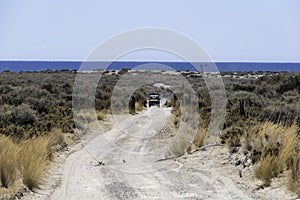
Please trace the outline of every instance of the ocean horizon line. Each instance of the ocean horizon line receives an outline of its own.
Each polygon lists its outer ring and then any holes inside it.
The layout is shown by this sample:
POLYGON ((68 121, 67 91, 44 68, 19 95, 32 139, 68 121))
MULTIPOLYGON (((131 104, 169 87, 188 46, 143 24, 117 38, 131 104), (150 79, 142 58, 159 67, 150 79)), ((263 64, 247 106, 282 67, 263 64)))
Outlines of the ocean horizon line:
MULTIPOLYGON (((206 63, 205 61, 194 61, 174 60, 116 60, 112 61, 106 60, 100 61, 102 60, 65 60, 61 59, 59 60, 43 59, 0 59, 0 62, 165 62, 188 63, 206 63)), ((229 61, 220 60, 216 61, 212 61, 206 62, 209 63, 299 63, 300 65, 300 61, 241 61, 237 60, 229 61)))
POLYGON ((205 68, 205 71, 210 72, 211 70, 224 72, 231 71, 235 72, 240 71, 244 72, 247 71, 279 71, 300 72, 300 62, 245 62, 237 62, 239 61, 231 62, 223 62, 219 61, 211 62, 190 62, 180 61, 182 62, 174 61, 63 61, 23 60, 0 60, 0 72, 2 71, 9 70, 13 72, 26 71, 41 71, 49 69, 52 70, 81 70, 84 65, 84 69, 93 70, 101 69, 108 70, 119 70, 124 68, 133 69, 144 67, 150 70, 166 70, 191 71, 199 71, 200 66, 205 68), (199 65, 195 67, 198 63, 199 65))

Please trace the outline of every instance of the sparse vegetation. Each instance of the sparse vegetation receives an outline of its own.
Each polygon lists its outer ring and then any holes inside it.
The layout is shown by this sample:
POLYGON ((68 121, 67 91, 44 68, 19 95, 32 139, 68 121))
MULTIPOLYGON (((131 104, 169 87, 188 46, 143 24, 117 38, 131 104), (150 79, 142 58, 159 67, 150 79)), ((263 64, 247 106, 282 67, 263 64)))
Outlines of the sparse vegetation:
MULTIPOLYGON (((76 71, 70 71, 66 70, 56 71, 46 70, 39 72, 22 72, 16 73, 7 71, 0 73, 0 175, 0 187, 8 188, 13 186, 17 180, 21 180, 29 189, 38 188, 43 182, 50 164, 54 159, 54 154, 65 147, 64 134, 74 134, 74 132, 81 133, 78 129, 90 126, 94 123, 93 119, 103 120, 111 111, 111 97, 114 86, 123 74, 126 74, 128 70, 124 70, 117 74, 112 74, 104 73, 100 81, 96 90, 95 98, 96 117, 92 116, 88 102, 82 101, 83 109, 74 116, 80 118, 79 123, 75 124, 72 111, 73 89, 76 71)), ((137 110, 141 110, 145 103, 145 92, 142 87, 133 94, 136 101, 135 105, 137 110)), ((98 76, 95 72, 92 76, 98 76)))
POLYGON ((188 147, 186 151, 189 153, 190 153, 194 150, 195 150, 200 147, 204 144, 207 132, 207 130, 202 128, 200 128, 200 130, 199 128, 196 136, 192 144, 188 147))
POLYGON ((265 185, 266 186, 270 186, 271 180, 274 176, 273 171, 276 170, 273 164, 274 160, 275 162, 275 157, 271 156, 267 155, 269 156, 267 156, 261 160, 255 170, 255 176, 260 179, 262 180, 265 185))
POLYGON ((59 145, 63 145, 64 143, 63 134, 54 132, 47 136, 42 136, 26 140, 18 144, 16 144, 13 140, 6 136, 0 136, 0 183, 2 187, 8 188, 14 184, 17 179, 21 179, 23 182, 29 189, 38 188, 44 179, 49 163, 52 158, 52 154, 57 151, 56 146, 59 145))
POLYGON ((250 136, 252 145, 251 150, 255 152, 260 155, 260 159, 255 170, 256 177, 262 180, 266 186, 269 186, 272 178, 277 176, 287 170, 292 168, 294 158, 295 152, 299 144, 299 140, 297 136, 299 129, 296 125, 289 126, 285 126, 271 123, 267 122, 260 125, 260 129, 258 131, 254 128, 255 131, 249 134, 254 134, 250 136))
POLYGON ((143 106, 138 102, 136 102, 135 105, 135 110, 138 111, 142 111, 143 110, 143 106))
POLYGON ((7 188, 12 185, 13 185, 17 177, 17 173, 18 171, 17 169, 18 165, 17 163, 19 148, 17 145, 12 142, 12 140, 7 137, 3 136, 0 136, 0 182, 1 186, 7 188))
MULTIPOLYGON (((295 192, 299 197, 300 195, 300 155, 299 150, 298 148, 298 152, 294 152, 294 153, 291 158, 290 163, 291 161, 290 166, 291 167, 288 178, 289 178, 288 183, 288 187, 291 191, 295 192)), ((299 148, 299 147, 300 146, 296 147, 299 148)))
MULTIPOLYGON (((54 152, 64 147, 64 134, 77 132, 76 128, 86 128, 88 123, 93 123, 93 119, 103 120, 112 110, 111 99, 115 86, 122 76, 127 74, 129 70, 123 70, 118 73, 113 73, 109 71, 87 74, 89 78, 102 72, 102 77, 96 90, 94 102, 85 101, 85 98, 77 99, 84 109, 74 115, 72 111, 73 88, 76 72, 67 70, 61 71, 54 71, 49 70, 41 72, 24 72, 14 73, 7 71, 0 74, 0 187, 11 187, 19 178, 29 188, 39 187, 47 173, 50 162, 53 158, 54 152), (94 117, 90 111, 92 103, 95 103, 96 112, 94 117), (72 117, 77 117, 81 119, 76 125, 72 117)), ((300 195, 299 154, 300 103, 299 73, 276 72, 257 72, 255 78, 252 73, 243 72, 234 74, 229 72, 230 77, 223 77, 228 99, 226 110, 226 118, 220 138, 220 142, 229 146, 232 154, 241 151, 245 154, 251 155, 252 163, 256 165, 255 174, 267 186, 271 184, 272 178, 287 171, 289 175, 287 185, 289 189, 300 195)), ((180 143, 174 146, 173 153, 181 156, 185 151, 189 152, 205 144, 212 108, 209 92, 203 80, 189 72, 182 74, 193 87, 198 98, 195 103, 188 95, 174 94, 165 106, 172 106, 172 120, 177 128, 189 121, 193 118, 192 114, 188 115, 183 112, 186 108, 182 101, 183 97, 188 102, 199 104, 199 125, 193 124, 185 130, 187 134, 192 130, 198 129, 197 134, 192 144, 180 143)), ((116 92, 116 100, 114 107, 116 113, 141 111, 145 107, 147 94, 150 86, 143 86, 132 93, 128 98, 136 99, 131 105, 123 99, 121 94, 122 90, 116 92)), ((173 92, 166 89, 156 88, 155 92, 164 92, 169 95, 173 92)))
MULTIPOLYGON (((288 188, 298 194, 300 193, 299 166, 299 150, 300 140, 299 136, 300 118, 300 106, 299 73, 294 73, 280 72, 282 73, 265 72, 249 73, 245 72, 232 74, 228 77, 226 72, 222 73, 227 95, 228 101, 226 109, 226 120, 220 138, 220 143, 225 144, 229 147, 230 153, 241 153, 247 156, 251 159, 251 163, 255 165, 255 170, 254 175, 261 180, 265 186, 269 186, 273 178, 285 172, 289 172, 288 188)), ((199 98, 198 103, 200 111, 200 126, 197 128, 201 131, 204 128, 208 128, 210 122, 211 104, 209 94, 205 87, 205 83, 195 79, 191 76, 183 74, 189 81, 197 92, 199 98)), ((176 128, 183 120, 180 110, 184 107, 179 103, 183 100, 177 100, 172 103, 173 122, 176 128)), ((192 145, 187 148, 187 152, 192 151, 192 145)), ((195 137, 194 143, 199 142, 199 137, 195 137)))
MULTIPOLYGON (((22 140, 49 133, 55 128, 59 128, 65 133, 73 133, 76 127, 73 118, 72 106, 74 81, 77 74, 76 72, 67 70, 57 71, 46 70, 41 72, 21 72, 17 73, 9 72, 4 72, 0 73, 0 111, 0 134, 10 136, 14 141, 19 142, 22 140)), ((119 75, 115 75, 103 73, 103 75, 96 90, 95 108, 98 113, 110 113, 111 97, 114 87, 121 76, 125 74, 127 70, 123 70, 119 75)), ((133 95, 139 105, 144 106, 146 101, 145 92, 142 88, 136 91, 133 95)), ((82 99, 76 99, 78 97, 83 97, 74 95, 76 100, 80 102, 80 105, 87 110, 91 109, 89 102, 82 99)), ((100 75, 98 73, 82 75, 85 77, 100 75)), ((104 114, 98 114, 98 120, 104 119, 104 114)))
POLYGON ((51 154, 51 150, 49 153, 48 148, 49 142, 49 138, 43 137, 38 137, 24 142, 21 146, 21 150, 19 155, 20 163, 22 174, 23 181, 26 186, 30 189, 37 188, 41 185, 45 177, 44 178, 48 165, 49 167, 49 162, 48 158, 49 158, 51 154))
POLYGON ((97 113, 97 119, 99 120, 103 120, 106 116, 106 114, 102 111, 103 112, 100 111, 98 112, 97 113))

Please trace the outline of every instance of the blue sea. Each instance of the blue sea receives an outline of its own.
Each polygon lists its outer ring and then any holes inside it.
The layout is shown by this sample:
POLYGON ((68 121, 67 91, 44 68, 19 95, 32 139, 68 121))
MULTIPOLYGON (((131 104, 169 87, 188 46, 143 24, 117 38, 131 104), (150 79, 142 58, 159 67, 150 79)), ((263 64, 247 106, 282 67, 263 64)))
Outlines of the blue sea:
MULTIPOLYGON (((147 69, 163 69, 161 70, 170 69, 184 71, 195 71, 197 70, 193 67, 202 65, 206 67, 205 71, 210 71, 210 67, 214 63, 194 63, 193 62, 194 66, 190 63, 184 62, 139 62, 120 61, 116 62, 113 62, 109 64, 109 62, 84 62, 85 68, 89 70, 98 69, 116 70, 124 68, 132 69, 138 67, 147 65, 147 69)), ((71 70, 79 70, 83 62, 77 61, 0 61, 0 72, 5 70, 9 70, 13 72, 26 71, 40 71, 49 69, 54 70, 60 70, 64 69, 71 70)), ((300 63, 279 63, 257 62, 214 62, 220 72, 230 71, 234 72, 241 71, 254 71, 252 72, 261 71, 290 71, 288 72, 300 71, 300 63)))

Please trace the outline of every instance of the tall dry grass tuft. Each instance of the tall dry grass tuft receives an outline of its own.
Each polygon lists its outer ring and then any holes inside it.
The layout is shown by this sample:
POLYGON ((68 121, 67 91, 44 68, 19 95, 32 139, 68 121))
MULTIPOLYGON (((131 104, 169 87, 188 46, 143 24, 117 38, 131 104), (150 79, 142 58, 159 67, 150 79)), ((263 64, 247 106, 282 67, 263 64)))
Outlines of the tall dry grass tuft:
POLYGON ((63 133, 62 132, 60 129, 53 129, 53 131, 47 136, 43 136, 48 138, 48 144, 47 148, 48 154, 48 159, 51 160, 53 159, 53 154, 58 151, 64 148, 66 145, 63 133))
POLYGON ((273 165, 274 157, 270 156, 266 156, 264 159, 260 160, 260 161, 254 171, 256 177, 263 181, 264 185, 266 186, 270 186, 271 180, 273 177, 273 165))
POLYGON ((98 123, 97 119, 95 122, 95 117, 98 117, 93 115, 97 113, 95 113, 91 110, 87 109, 84 109, 82 110, 77 111, 77 113, 74 113, 74 117, 76 120, 76 127, 80 130, 84 131, 84 132, 95 127, 98 123))
POLYGON ((142 111, 143 109, 143 107, 140 102, 136 102, 135 105, 135 110, 138 111, 142 111))
POLYGON ((9 186, 13 185, 16 179, 18 170, 17 167, 17 155, 19 151, 19 149, 17 145, 13 143, 11 139, 5 136, 0 136, 0 184, 4 187, 8 188, 9 186))
POLYGON ((65 145, 63 133, 58 129, 54 129, 56 130, 46 136, 42 136, 27 140, 21 143, 17 144, 12 141, 9 137, 3 136, 0 135, 0 186, 7 188, 14 185, 17 179, 22 178, 24 184, 31 190, 34 188, 38 188, 42 183, 49 165, 53 153, 58 150, 60 150, 56 147, 65 145))
POLYGON ((49 147, 49 137, 38 137, 33 139, 26 141, 22 144, 21 145, 20 150, 19 157, 23 179, 23 183, 31 190, 34 188, 38 188, 43 182, 45 175, 47 169, 49 165, 49 161, 48 158, 49 158, 51 154, 52 153, 48 151, 49 147))
POLYGON ((297 152, 292 156, 290 165, 291 169, 289 173, 288 186, 288 187, 291 191, 295 193, 299 196, 300 196, 300 153, 298 148, 298 152, 297 152))
POLYGON ((296 125, 288 126, 284 126, 279 124, 275 124, 269 122, 261 124, 259 129, 255 128, 256 131, 251 131, 252 135, 251 136, 253 149, 257 152, 261 152, 261 156, 259 161, 255 169, 255 176, 263 181, 266 186, 269 186, 272 178, 277 176, 284 171, 288 169, 292 171, 289 183, 290 188, 296 188, 297 184, 299 184, 299 170, 299 164, 297 165, 297 158, 299 146, 299 142, 298 133, 299 129, 296 125))
POLYGON ((200 128, 198 131, 198 132, 195 138, 194 143, 197 149, 198 148, 200 147, 203 146, 206 136, 207 132, 207 129, 200 128))
POLYGON ((206 136, 207 132, 207 129, 201 128, 199 128, 197 132, 197 135, 196 135, 194 140, 192 144, 188 147, 186 151, 188 152, 186 153, 191 153, 192 151, 197 149, 202 146, 203 146, 206 136))
POLYGON ((168 152, 166 153, 166 157, 176 157, 176 158, 181 156, 185 154, 185 150, 187 149, 188 144, 186 144, 184 136, 177 134, 179 135, 176 135, 169 148, 168 152))
POLYGON ((263 152, 264 148, 267 146, 276 146, 281 145, 285 138, 285 134, 287 130, 284 126, 276 124, 270 122, 267 122, 260 124, 251 128, 250 129, 248 133, 250 139, 250 143, 252 143, 253 147, 254 150, 258 152, 263 152))
POLYGON ((106 115, 107 114, 102 111, 98 111, 97 114, 97 119, 100 121, 104 119, 105 119, 106 115))
POLYGON ((298 139, 296 134, 293 134, 292 136, 287 139, 286 144, 283 148, 282 153, 282 157, 284 157, 286 161, 287 165, 287 169, 289 169, 288 178, 288 182, 287 184, 289 189, 295 193, 299 196, 300 196, 300 142, 298 139))

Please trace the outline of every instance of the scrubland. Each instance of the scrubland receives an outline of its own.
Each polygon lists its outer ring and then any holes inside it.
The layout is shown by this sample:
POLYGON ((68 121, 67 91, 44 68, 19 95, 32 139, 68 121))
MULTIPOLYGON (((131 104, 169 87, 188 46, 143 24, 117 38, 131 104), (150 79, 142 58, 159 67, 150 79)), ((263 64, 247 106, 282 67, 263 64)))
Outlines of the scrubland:
MULTIPOLYGON (((255 169, 253 175, 262 182, 262 188, 270 186, 274 177, 287 177, 283 184, 289 189, 300 196, 300 173, 299 169, 300 161, 299 155, 300 135, 300 73, 276 72, 239 72, 237 73, 222 73, 223 79, 225 86, 227 99, 226 106, 226 118, 224 122, 223 130, 220 134, 216 142, 227 146, 230 154, 243 154, 245 159, 236 163, 244 167, 249 167, 249 163, 243 163, 246 159, 255 169)), ((201 76, 196 78, 191 75, 194 73, 183 73, 198 93, 199 116, 200 115, 198 130, 194 141, 186 150, 188 153, 208 143, 205 138, 207 137, 207 131, 210 127, 212 104, 210 99, 208 90, 203 80, 201 82, 201 76)), ((183 102, 172 96, 173 114, 173 123, 178 127, 183 121, 182 111, 187 108, 179 103, 183 102)))
MULTIPOLYGON (((80 118, 75 125, 72 107, 73 93, 73 87, 77 72, 65 70, 57 71, 46 70, 39 72, 21 72, 15 73, 7 71, 0 73, 0 194, 14 193, 24 186, 29 190, 33 190, 40 187, 47 176, 49 168, 55 159, 55 153, 65 148, 68 142, 77 139, 79 134, 85 134, 79 130, 84 126, 87 126, 92 123, 94 118, 88 110, 93 109, 84 105, 84 110, 75 114, 80 118)), ((106 115, 110 113, 110 99, 114 86, 124 71, 117 73, 98 72, 104 73, 96 89, 95 98, 96 119, 101 120, 105 119, 106 115)), ((141 110, 146 98, 143 90, 139 90, 134 93, 136 100, 135 107, 130 110, 141 110)), ((90 76, 97 76, 100 74, 94 73, 90 76)), ((91 74, 86 74, 87 78, 91 74)))
MULTIPOLYGON (((76 138, 77 134, 83 134, 78 129, 84 128, 95 119, 102 120, 112 111, 111 100, 115 85, 128 70, 122 70, 118 72, 107 71, 90 74, 86 74, 87 77, 98 76, 98 73, 102 73, 102 77, 96 89, 95 98, 96 117, 89 114, 90 104, 82 100, 81 105, 85 109, 75 115, 81 119, 75 123, 72 110, 73 90, 75 78, 78 72, 65 70, 59 71, 46 70, 41 72, 21 72, 17 73, 7 72, 0 73, 0 186, 0 194, 24 185, 31 190, 40 186, 47 175, 47 171, 55 157, 55 152, 65 147, 65 140, 67 136, 76 138)), ((262 183, 265 188, 272 184, 272 178, 283 175, 287 176, 286 187, 300 196, 300 175, 299 168, 300 162, 299 139, 300 115, 300 74, 284 72, 239 72, 237 73, 222 73, 227 98, 226 103, 226 117, 217 141, 227 146, 231 154, 242 154, 248 157, 255 168, 254 174, 262 183)), ((172 121, 179 130, 188 135, 191 130, 197 130, 196 136, 190 145, 178 145, 179 149, 173 149, 179 156, 186 152, 191 152, 212 141, 207 140, 210 127, 212 107, 209 91, 201 75, 185 72, 181 75, 188 81, 196 93, 196 99, 189 99, 188 95, 179 96, 174 93, 165 105, 172 107, 172 121), (197 104, 200 109, 192 113, 182 102, 182 98, 186 98, 192 103, 197 104), (197 115, 199 123, 188 123, 197 115), (192 127, 182 127, 187 124, 192 127)), ((147 92, 153 91, 153 86, 145 85, 135 90, 133 94, 135 102, 127 104, 117 90, 114 105, 115 112, 123 112, 127 110, 132 114, 143 109, 146 103, 147 92)), ((171 88, 157 87, 154 91, 169 96, 172 92, 171 88)), ((172 82, 172 75, 168 79, 172 82)), ((241 161, 239 165, 245 165, 241 161)), ((79 97, 75 93, 75 98, 79 97)))

